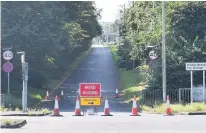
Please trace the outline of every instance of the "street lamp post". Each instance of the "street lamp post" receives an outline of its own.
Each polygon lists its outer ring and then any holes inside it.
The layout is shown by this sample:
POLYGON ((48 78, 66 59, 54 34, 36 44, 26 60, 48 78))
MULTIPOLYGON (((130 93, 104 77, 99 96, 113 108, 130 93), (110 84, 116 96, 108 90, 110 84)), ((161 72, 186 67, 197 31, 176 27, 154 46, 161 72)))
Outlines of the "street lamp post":
POLYGON ((162 1, 162 77, 163 87, 162 85, 163 89, 163 100, 165 103, 166 99, 166 61, 165 46, 165 3, 166 2, 162 1))
POLYGON ((22 70, 22 76, 23 84, 22 99, 22 108, 23 112, 26 112, 27 110, 27 88, 28 74, 28 64, 29 63, 25 62, 25 52, 24 51, 18 52, 16 53, 21 55, 22 70))

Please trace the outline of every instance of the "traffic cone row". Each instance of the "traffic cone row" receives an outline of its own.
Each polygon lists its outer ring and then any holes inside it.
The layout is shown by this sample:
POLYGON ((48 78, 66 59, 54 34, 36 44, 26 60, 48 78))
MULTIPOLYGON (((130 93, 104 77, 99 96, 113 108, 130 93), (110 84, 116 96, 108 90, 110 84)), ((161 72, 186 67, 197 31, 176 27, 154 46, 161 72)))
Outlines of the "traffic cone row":
POLYGON ((61 94, 61 101, 65 100, 64 99, 64 94, 62 89, 61 94))
MULTIPOLYGON (((110 112, 109 102, 107 97, 107 93, 105 97, 104 113, 104 114, 100 116, 113 116, 110 112)), ((75 111, 73 116, 84 116, 81 113, 80 104, 80 100, 79 95, 77 95, 76 102, 75 111)), ((136 101, 136 97, 135 94, 133 98, 132 111, 130 116, 142 116, 138 114, 138 110, 136 101)), ((60 115, 59 108, 58 100, 58 96, 56 96, 55 99, 55 103, 54 107, 53 114, 52 116, 63 116, 61 115, 60 115)), ((166 112, 165 116, 169 116, 173 115, 172 112, 170 105, 170 98, 168 94, 167 96, 166 108, 166 112)), ((49 99, 48 90, 47 92, 47 97, 46 95, 45 99, 49 99)), ((61 93, 61 97, 63 97, 63 90, 61 93)))
POLYGON ((81 114, 80 105, 80 101, 78 100, 80 100, 78 95, 77 94, 76 105, 75 110, 75 114, 72 116, 84 116, 82 115, 81 114))
POLYGON ((172 116, 173 115, 172 112, 170 105, 170 98, 168 94, 167 96, 166 108, 166 112, 165 116, 172 116))
POLYGON ((100 116, 112 116, 114 115, 110 114, 109 101, 108 103, 107 93, 105 99, 104 113, 104 114, 100 116))
MULTIPOLYGON (((50 100, 51 99, 49 95, 49 92, 47 90, 46 95, 44 99, 46 100, 50 100)), ((62 89, 61 94, 60 100, 63 101, 64 99, 64 94, 62 89)))
POLYGON ((64 115, 60 115, 59 108, 58 99, 59 101, 58 96, 56 96, 55 99, 55 103, 53 113, 51 116, 62 116, 64 115))
POLYGON ((116 89, 115 96, 113 97, 118 98, 120 97, 118 90, 119 89, 116 89))
POLYGON ((45 100, 49 100, 50 99, 49 96, 48 90, 46 93, 45 100))
POLYGON ((132 114, 129 116, 140 116, 138 113, 138 111, 136 101, 136 96, 134 94, 133 101, 132 110, 132 114))

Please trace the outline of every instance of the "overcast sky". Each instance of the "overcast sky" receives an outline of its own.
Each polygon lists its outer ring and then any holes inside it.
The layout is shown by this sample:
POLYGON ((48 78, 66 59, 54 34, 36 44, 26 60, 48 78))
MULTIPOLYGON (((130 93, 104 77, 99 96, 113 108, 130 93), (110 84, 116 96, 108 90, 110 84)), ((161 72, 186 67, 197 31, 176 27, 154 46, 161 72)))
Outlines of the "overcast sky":
POLYGON ((112 22, 116 20, 118 14, 118 10, 121 9, 120 6, 121 5, 128 3, 128 0, 97 0, 95 1, 96 3, 97 8, 101 8, 103 9, 102 14, 101 13, 102 19, 99 21, 108 22, 112 22))

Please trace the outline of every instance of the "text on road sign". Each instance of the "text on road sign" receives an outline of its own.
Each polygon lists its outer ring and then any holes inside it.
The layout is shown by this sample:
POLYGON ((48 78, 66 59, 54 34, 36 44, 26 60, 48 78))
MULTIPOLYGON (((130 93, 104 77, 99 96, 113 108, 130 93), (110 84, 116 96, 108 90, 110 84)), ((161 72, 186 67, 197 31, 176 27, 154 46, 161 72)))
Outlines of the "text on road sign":
POLYGON ((194 70, 198 71, 199 69, 200 71, 203 70, 201 71, 206 70, 206 63, 186 63, 186 70, 190 70, 190 71, 194 70))
POLYGON ((8 51, 4 51, 3 54, 3 58, 8 61, 12 59, 13 57, 13 53, 11 51, 7 50, 8 51))
POLYGON ((97 106, 101 105, 101 98, 80 98, 80 104, 83 106, 97 106))
POLYGON ((150 51, 149 54, 150 59, 156 59, 157 57, 156 53, 154 52, 156 51, 150 51))
POLYGON ((101 84, 97 83, 80 83, 80 97, 101 97, 101 84))

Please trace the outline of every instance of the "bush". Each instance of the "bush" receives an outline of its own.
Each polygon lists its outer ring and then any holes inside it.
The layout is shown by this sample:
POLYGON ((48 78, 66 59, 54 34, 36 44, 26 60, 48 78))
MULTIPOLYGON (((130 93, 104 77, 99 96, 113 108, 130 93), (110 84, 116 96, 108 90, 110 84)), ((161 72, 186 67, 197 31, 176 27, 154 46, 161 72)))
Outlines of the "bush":
MULTIPOLYGON (((188 112, 195 112, 202 111, 206 111, 206 105, 202 103, 195 103, 191 104, 184 105, 178 104, 171 104, 171 108, 173 113, 188 112)), ((165 104, 162 104, 158 105, 154 105, 154 107, 153 108, 146 106, 142 106, 142 110, 154 113, 165 113, 166 109, 166 105, 165 104)))

